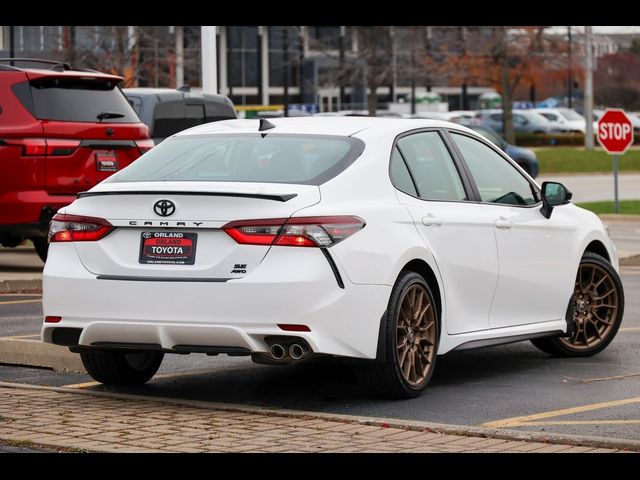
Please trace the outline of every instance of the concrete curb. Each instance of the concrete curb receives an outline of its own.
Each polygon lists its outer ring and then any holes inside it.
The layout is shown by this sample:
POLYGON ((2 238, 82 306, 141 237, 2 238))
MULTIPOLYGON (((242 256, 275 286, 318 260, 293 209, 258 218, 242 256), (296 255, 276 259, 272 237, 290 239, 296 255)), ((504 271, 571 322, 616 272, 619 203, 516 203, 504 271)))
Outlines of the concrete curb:
POLYGON ((56 371, 80 373, 87 373, 78 354, 71 353, 68 348, 22 337, 0 337, 0 363, 36 367, 43 367, 50 368, 56 371))
POLYGON ((413 431, 427 432, 471 437, 490 438, 531 442, 600 448, 620 449, 640 452, 640 441, 624 439, 535 432, 518 431, 505 429, 492 429, 479 427, 443 424, 417 421, 357 416, 269 408, 191 400, 182 400, 169 398, 77 389, 61 387, 51 387, 0 382, 0 388, 15 388, 41 390, 70 394, 76 394, 133 401, 153 401, 165 404, 187 406, 205 409, 305 419, 319 419, 344 423, 376 426, 386 428, 397 428, 413 431))
POLYGON ((42 293, 42 281, 39 279, 31 279, 27 280, 22 279, 18 280, 8 280, 0 281, 0 293, 18 293, 25 292, 42 293))

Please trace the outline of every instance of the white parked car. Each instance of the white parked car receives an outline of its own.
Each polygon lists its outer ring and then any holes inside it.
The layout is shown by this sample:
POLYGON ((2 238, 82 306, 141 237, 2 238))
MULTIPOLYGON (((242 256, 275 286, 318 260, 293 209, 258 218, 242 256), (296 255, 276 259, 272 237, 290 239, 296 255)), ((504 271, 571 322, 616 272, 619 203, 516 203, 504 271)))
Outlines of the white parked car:
POLYGON ((231 120, 202 125, 174 135, 58 212, 51 224, 49 257, 44 270, 44 341, 67 346, 79 353, 91 377, 106 384, 141 384, 153 377, 166 353, 250 355, 258 362, 291 363, 318 356, 358 358, 358 370, 375 393, 395 397, 415 397, 427 386, 439 353, 531 339, 544 352, 573 357, 593 355, 605 348, 614 337, 622 319, 624 301, 615 248, 598 216, 569 203, 571 195, 560 183, 545 183, 542 188, 498 148, 472 130, 448 122, 406 119, 313 117, 265 120, 231 120))
POLYGON ((539 108, 534 110, 544 116, 550 123, 553 130, 560 132, 569 132, 586 133, 586 121, 584 117, 572 109, 566 108, 539 108))

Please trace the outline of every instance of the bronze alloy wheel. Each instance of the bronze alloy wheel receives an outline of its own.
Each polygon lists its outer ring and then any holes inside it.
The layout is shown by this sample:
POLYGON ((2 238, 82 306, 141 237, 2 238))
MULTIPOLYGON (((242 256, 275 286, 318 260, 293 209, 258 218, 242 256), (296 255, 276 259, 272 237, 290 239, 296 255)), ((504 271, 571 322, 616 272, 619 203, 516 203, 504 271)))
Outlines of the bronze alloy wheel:
POLYGON ((435 347, 437 336, 437 318, 430 292, 422 284, 413 284, 405 293, 400 306, 396 315, 396 347, 397 363, 406 382, 413 387, 421 387, 429 377, 436 351, 435 347))
POLYGON ((618 288, 609 272, 599 265, 588 262, 580 265, 575 284, 573 298, 573 310, 574 330, 571 337, 559 339, 561 343, 573 349, 584 350, 595 348, 608 339, 614 328, 620 303, 618 288))
POLYGON ((619 275, 611 263, 605 258, 592 252, 585 252, 579 266, 574 287, 574 291, 569 303, 566 316, 569 329, 568 335, 555 336, 532 339, 532 343, 541 350, 551 355, 567 357, 584 357, 594 355, 605 349, 614 338, 621 324, 624 312, 624 290, 619 275))

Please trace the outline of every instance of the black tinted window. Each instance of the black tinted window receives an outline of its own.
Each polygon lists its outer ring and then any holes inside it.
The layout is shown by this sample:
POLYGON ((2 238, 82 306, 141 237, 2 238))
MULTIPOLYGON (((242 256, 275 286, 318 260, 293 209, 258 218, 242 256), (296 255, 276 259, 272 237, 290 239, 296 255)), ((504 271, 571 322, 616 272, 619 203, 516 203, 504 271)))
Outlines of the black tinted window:
POLYGON ((173 101, 171 102, 162 102, 157 104, 154 111, 153 130, 153 136, 157 138, 165 138, 170 136, 194 125, 192 122, 190 125, 186 118, 186 111, 184 101, 173 101))
POLYGON ((399 190, 406 193, 417 197, 418 195, 415 186, 405 163, 396 146, 394 147, 391 162, 390 172, 393 185, 399 190))
POLYGON ((229 119, 233 119, 237 118, 235 111, 230 105, 214 102, 209 102, 205 104, 206 112, 206 123, 210 122, 229 119))
POLYGON ((291 183, 319 185, 334 177, 347 168, 363 152, 364 144, 361 140, 349 137, 318 135, 284 135, 270 134, 264 137, 257 134, 194 135, 174 136, 164 141, 145 154, 125 169, 109 178, 108 182, 177 181, 246 182, 291 183))
POLYGON ((117 86, 115 82, 98 79, 81 79, 48 78, 40 80, 32 81, 31 86, 36 118, 46 120, 51 120, 75 122, 99 122, 101 116, 104 123, 139 123, 139 119, 129 103, 117 86))

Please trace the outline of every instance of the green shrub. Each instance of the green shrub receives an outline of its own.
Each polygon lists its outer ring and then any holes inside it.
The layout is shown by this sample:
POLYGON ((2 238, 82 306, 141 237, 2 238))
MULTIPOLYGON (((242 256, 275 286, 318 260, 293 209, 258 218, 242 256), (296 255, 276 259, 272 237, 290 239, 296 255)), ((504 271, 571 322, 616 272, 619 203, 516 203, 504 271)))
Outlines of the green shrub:
MULTIPOLYGON (((516 145, 524 147, 562 146, 580 146, 584 145, 584 134, 580 133, 567 133, 547 134, 525 133, 515 133, 516 145)), ((640 134, 635 133, 634 144, 638 144, 640 141, 640 134)), ((597 140, 594 141, 597 145, 597 140)))

